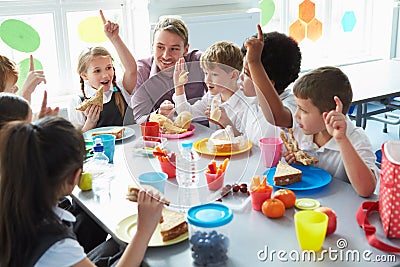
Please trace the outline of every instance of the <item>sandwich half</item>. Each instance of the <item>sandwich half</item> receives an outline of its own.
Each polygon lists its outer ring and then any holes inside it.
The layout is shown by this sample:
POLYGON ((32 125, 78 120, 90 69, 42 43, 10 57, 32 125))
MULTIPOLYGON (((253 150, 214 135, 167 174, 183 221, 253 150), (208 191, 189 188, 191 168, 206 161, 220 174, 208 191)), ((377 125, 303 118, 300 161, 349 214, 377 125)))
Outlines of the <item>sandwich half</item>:
POLYGON ((282 186, 292 184, 298 182, 302 180, 302 171, 295 168, 281 161, 279 161, 278 165, 277 165, 275 174, 273 178, 274 182, 274 184, 278 186, 282 186))
POLYGON ((98 131, 91 133, 92 138, 94 136, 106 134, 110 134, 115 136, 117 140, 118 139, 121 139, 123 136, 125 128, 123 127, 114 127, 114 128, 107 130, 98 131))
POLYGON ((103 86, 102 86, 97 90, 96 94, 89 99, 86 99, 77 107, 75 109, 80 111, 84 111, 91 105, 95 105, 99 106, 101 111, 103 110, 103 86))
POLYGON ((162 238, 163 242, 165 242, 176 238, 183 234, 187 233, 188 231, 188 225, 185 219, 185 217, 184 213, 179 212, 167 209, 163 209, 162 216, 162 221, 160 224, 160 231, 162 238))

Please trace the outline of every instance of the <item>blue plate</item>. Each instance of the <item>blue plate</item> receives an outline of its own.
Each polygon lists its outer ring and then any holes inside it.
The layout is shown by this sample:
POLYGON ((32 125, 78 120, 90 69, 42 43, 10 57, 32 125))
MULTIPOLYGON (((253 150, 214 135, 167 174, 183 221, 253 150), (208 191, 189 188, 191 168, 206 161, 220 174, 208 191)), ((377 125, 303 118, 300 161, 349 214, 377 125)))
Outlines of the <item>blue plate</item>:
POLYGON ((326 171, 322 169, 315 167, 311 166, 295 165, 290 165, 302 171, 302 181, 294 183, 289 185, 283 186, 278 186, 274 185, 273 177, 276 171, 276 167, 271 168, 266 170, 263 174, 267 176, 268 183, 273 186, 279 188, 285 188, 293 190, 309 190, 319 188, 324 186, 330 183, 333 177, 326 171))

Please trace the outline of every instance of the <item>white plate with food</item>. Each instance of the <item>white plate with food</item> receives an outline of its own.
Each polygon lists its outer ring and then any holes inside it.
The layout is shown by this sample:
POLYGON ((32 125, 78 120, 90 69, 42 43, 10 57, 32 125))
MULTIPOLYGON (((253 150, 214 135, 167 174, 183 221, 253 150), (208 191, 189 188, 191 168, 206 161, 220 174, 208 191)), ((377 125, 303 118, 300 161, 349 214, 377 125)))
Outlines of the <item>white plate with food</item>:
MULTIPOLYGON (((184 218, 184 214, 170 210, 164 209, 163 212, 163 220, 164 220, 162 224, 158 224, 149 242, 149 247, 155 247, 166 246, 178 243, 188 239, 188 231, 187 224, 184 218), (177 233, 179 234, 174 238, 163 237, 169 240, 163 241, 162 231, 166 237, 170 233, 174 234, 177 233)), ((117 225, 116 234, 119 239, 127 243, 131 241, 137 230, 137 214, 128 217, 124 219, 117 225)))
POLYGON ((116 136, 116 141, 118 141, 126 139, 133 136, 135 133, 134 129, 128 127, 120 126, 109 126, 107 127, 101 127, 92 129, 84 133, 83 134, 85 140, 93 141, 92 140, 93 136, 97 135, 106 134, 111 134, 116 136))

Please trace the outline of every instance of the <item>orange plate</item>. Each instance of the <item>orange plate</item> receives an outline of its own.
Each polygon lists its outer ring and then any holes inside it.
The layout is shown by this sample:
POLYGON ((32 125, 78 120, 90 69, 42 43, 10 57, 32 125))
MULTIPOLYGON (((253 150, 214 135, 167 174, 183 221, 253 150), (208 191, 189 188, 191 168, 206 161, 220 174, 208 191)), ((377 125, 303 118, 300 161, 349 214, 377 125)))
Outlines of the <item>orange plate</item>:
POLYGON ((227 156, 239 154, 250 150, 252 147, 252 142, 250 141, 248 141, 248 143, 247 147, 243 148, 244 149, 228 152, 213 152, 207 149, 207 142, 209 138, 205 138, 195 142, 193 146, 195 150, 199 153, 207 155, 220 156, 227 156))

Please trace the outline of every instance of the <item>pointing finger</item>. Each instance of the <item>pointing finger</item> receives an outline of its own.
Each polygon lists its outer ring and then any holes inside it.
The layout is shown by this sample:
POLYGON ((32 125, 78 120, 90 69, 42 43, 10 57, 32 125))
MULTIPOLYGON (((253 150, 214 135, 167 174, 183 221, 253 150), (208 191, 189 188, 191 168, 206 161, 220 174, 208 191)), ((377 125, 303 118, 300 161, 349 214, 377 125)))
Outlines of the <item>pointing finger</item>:
POLYGON ((259 40, 263 41, 263 34, 260 24, 257 24, 258 38, 259 40))
POLYGON ((107 21, 104 15, 102 10, 100 10, 100 15, 102 19, 104 25, 105 24, 106 24, 107 21))
POLYGON ((338 98, 340 97, 334 96, 334 100, 336 103, 336 108, 335 110, 340 113, 342 113, 343 107, 343 105, 340 99, 338 98))
POLYGON ((34 69, 34 62, 33 57, 34 56, 30 55, 30 64, 29 71, 33 71, 34 69))
POLYGON ((44 90, 43 100, 42 101, 41 110, 44 111, 47 107, 47 92, 48 91, 44 90))

